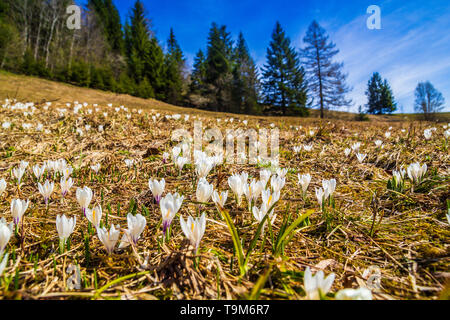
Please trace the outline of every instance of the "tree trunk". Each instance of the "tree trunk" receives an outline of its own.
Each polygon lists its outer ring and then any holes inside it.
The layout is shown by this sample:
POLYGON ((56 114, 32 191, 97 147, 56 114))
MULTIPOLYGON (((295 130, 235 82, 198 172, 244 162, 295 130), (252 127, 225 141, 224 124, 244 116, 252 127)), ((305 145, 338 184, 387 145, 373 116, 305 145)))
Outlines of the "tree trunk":
POLYGON ((34 59, 37 60, 39 46, 41 29, 42 23, 42 14, 44 6, 43 4, 42 4, 39 17, 39 21, 37 35, 35 44, 34 59))
POLYGON ((320 63, 320 56, 319 49, 317 46, 316 48, 317 63, 318 69, 318 73, 319 87, 320 105, 320 118, 323 119, 324 117, 324 105, 323 92, 322 77, 320 63))
MULTIPOLYGON (((52 22, 50 32, 49 38, 47 42, 46 49, 46 61, 45 68, 48 68, 49 52, 49 48, 52 40, 54 29, 54 27, 58 19, 56 14, 54 13, 52 22)), ((56 9, 55 10, 56 12, 56 9)))

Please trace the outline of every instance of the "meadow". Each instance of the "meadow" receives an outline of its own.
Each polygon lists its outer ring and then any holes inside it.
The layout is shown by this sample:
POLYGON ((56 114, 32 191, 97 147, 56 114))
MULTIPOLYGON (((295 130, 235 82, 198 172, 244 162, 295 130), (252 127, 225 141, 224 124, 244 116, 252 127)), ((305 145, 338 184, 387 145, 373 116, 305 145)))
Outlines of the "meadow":
POLYGON ((177 107, 160 102, 63 85, 48 81, 1 73, 0 78, 0 216, 0 292, 3 299, 371 299, 448 299, 450 292, 449 278, 450 192, 449 144, 450 124, 413 121, 407 116, 370 117, 370 122, 355 122, 353 114, 331 112, 328 119, 259 117, 216 113, 177 107), (224 132, 228 129, 279 128, 279 162, 258 159, 256 164, 227 164, 223 157, 197 152, 194 161, 186 156, 193 144, 188 139, 181 144, 171 140, 171 133, 180 127, 192 132, 194 121, 202 121, 204 127, 215 127, 224 132))

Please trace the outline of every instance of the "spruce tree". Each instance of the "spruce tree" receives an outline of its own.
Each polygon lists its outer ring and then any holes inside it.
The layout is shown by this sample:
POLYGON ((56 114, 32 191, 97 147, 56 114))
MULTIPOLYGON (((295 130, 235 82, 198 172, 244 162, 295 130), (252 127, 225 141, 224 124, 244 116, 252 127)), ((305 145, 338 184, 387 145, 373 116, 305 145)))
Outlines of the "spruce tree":
POLYGON ((206 67, 206 77, 205 81, 206 87, 206 94, 208 95, 210 107, 217 111, 229 111, 229 107, 232 99, 232 82, 233 78, 232 73, 232 62, 233 44, 229 33, 226 29, 226 26, 219 27, 216 23, 213 23, 209 33, 207 50, 206 67))
POLYGON ((102 24, 104 29, 105 34, 112 51, 118 54, 123 54, 124 44, 122 25, 120 20, 120 16, 119 12, 117 8, 111 0, 89 0, 88 7, 94 9, 102 24))
POLYGON ((165 78, 166 82, 165 87, 165 93, 166 101, 172 104, 177 104, 181 103, 183 91, 183 74, 185 66, 185 60, 181 49, 176 39, 173 30, 171 28, 169 38, 167 44, 167 53, 165 59, 165 78))
POLYGON ((144 5, 140 0, 137 0, 132 10, 130 25, 125 25, 125 35, 126 37, 125 44, 128 60, 128 65, 131 77, 133 78, 135 83, 139 84, 143 89, 141 91, 147 95, 154 91, 154 97, 161 100, 165 99, 164 90, 164 54, 156 38, 150 28, 150 21, 146 17, 144 5), (151 86, 152 90, 147 87, 151 86))
POLYGON ((397 108, 394 99, 392 91, 386 79, 383 81, 379 73, 375 72, 372 76, 368 83, 368 87, 366 91, 366 95, 368 98, 367 108, 367 112, 371 114, 383 114, 390 113, 394 112, 397 108))
POLYGON ((324 110, 330 107, 338 107, 349 106, 352 102, 346 98, 346 94, 351 90, 346 83, 346 76, 342 71, 343 63, 333 62, 333 59, 339 52, 334 43, 329 41, 329 37, 324 29, 314 20, 309 27, 303 40, 306 46, 302 51, 306 68, 308 79, 308 83, 309 91, 313 98, 312 105, 320 108, 320 117, 324 118, 324 110))
POLYGON ((300 64, 299 56, 291 45, 290 39, 286 35, 278 21, 272 34, 272 38, 266 56, 267 61, 263 69, 263 91, 266 103, 282 111, 283 115, 286 115, 288 107, 292 114, 303 115, 307 114, 306 104, 307 96, 306 84, 304 78, 304 71, 300 64))
POLYGON ((233 79, 233 100, 235 107, 235 111, 239 113, 250 114, 256 114, 260 113, 260 110, 258 102, 259 97, 260 85, 257 69, 253 59, 251 57, 246 42, 242 33, 242 31, 239 35, 234 54, 233 79))
POLYGON ((206 59, 204 54, 202 50, 199 50, 196 55, 194 59, 193 71, 192 72, 191 77, 190 88, 190 92, 194 94, 201 94, 203 90, 205 85, 207 68, 206 65, 206 59))
POLYGON ((149 43, 149 48, 146 55, 144 67, 145 67, 145 75, 149 82, 151 87, 154 89, 156 99, 162 100, 166 99, 164 91, 165 84, 164 61, 164 55, 163 51, 156 38, 152 37, 149 43))
POLYGON ((131 24, 126 26, 126 44, 128 63, 130 74, 137 84, 144 80, 145 62, 150 46, 150 34, 148 22, 145 16, 144 7, 141 1, 137 0, 132 10, 131 20, 131 24))

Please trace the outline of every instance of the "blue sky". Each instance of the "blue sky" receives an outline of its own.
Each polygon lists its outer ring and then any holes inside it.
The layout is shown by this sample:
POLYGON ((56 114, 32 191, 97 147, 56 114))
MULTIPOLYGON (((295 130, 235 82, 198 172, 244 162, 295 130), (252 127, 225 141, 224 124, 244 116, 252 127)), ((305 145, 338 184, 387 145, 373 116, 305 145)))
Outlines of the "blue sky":
MULTIPOLYGON (((160 44, 164 44, 172 27, 190 65, 196 53, 200 48, 205 49, 209 28, 212 22, 226 25, 235 39, 241 30, 248 43, 252 56, 260 67, 264 65, 266 51, 275 22, 279 20, 295 47, 299 49, 303 46, 303 38, 309 24, 315 19, 325 28, 340 52, 336 59, 343 62, 345 70, 348 75, 348 82, 354 89, 349 95, 354 100, 354 106, 348 110, 355 111, 358 106, 366 104, 365 90, 371 74, 377 70, 391 85, 400 111, 413 112, 414 90, 418 82, 428 80, 446 97, 445 111, 450 111, 450 0, 417 1, 391 0, 340 0, 311 0, 305 1, 291 0, 143 0, 160 44), (365 12, 370 5, 378 5, 381 9, 381 30, 369 30, 366 26, 366 21, 370 15, 365 12)), ((127 17, 134 0, 114 0, 124 20, 127 17)))

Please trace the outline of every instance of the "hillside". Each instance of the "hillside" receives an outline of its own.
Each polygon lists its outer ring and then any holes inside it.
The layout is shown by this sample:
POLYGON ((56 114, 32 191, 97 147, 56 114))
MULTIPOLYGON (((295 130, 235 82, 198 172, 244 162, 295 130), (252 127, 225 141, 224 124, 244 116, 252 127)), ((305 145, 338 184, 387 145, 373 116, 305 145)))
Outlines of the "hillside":
MULTIPOLYGON (((10 98, 14 98, 20 101, 32 101, 36 103, 40 103, 50 101, 63 104, 68 102, 72 102, 76 100, 82 102, 87 101, 101 105, 105 105, 109 103, 116 105, 124 105, 128 107, 135 108, 151 109, 190 114, 209 114, 210 116, 223 117, 227 116, 253 118, 270 121, 272 117, 262 117, 221 113, 176 106, 152 99, 144 99, 124 94, 119 94, 92 89, 79 87, 63 83, 56 82, 34 77, 19 75, 0 71, 0 99, 10 98)), ((417 120, 419 116, 412 114, 405 114, 403 115, 381 116, 375 116, 369 115, 370 121, 388 121, 417 120)), ((327 111, 326 118, 341 120, 352 120, 356 117, 354 113, 334 111, 327 111)), ((294 123, 299 118, 294 118, 290 117, 286 118, 275 118, 281 121, 287 121, 287 123, 294 123)), ((311 115, 309 119, 319 118, 319 114, 318 110, 311 110, 311 115)), ((450 113, 441 114, 441 121, 450 121, 450 113)))

